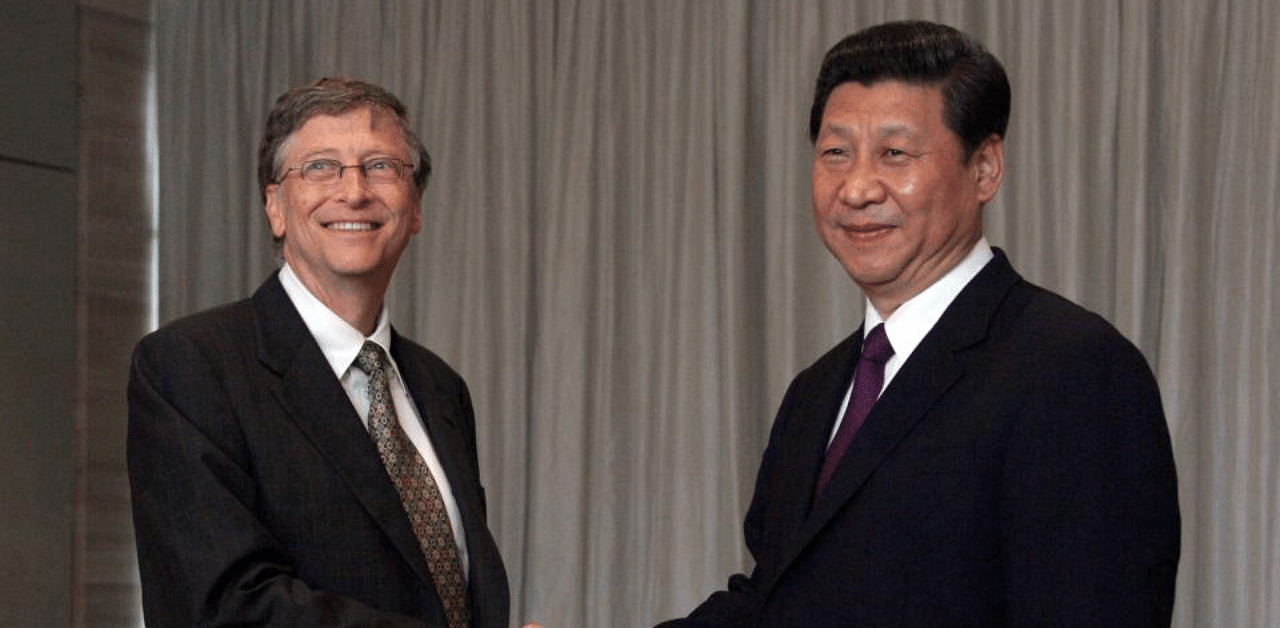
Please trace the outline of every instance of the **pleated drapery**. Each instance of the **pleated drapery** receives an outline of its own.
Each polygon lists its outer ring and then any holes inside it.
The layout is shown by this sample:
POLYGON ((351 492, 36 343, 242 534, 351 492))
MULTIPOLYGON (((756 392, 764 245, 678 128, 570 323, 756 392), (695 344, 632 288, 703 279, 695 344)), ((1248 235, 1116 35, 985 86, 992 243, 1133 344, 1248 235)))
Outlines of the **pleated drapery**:
POLYGON ((1005 64, 1015 91, 1003 189, 987 210, 987 234, 1024 275, 1103 314, 1144 350, 1161 384, 1178 460, 1184 534, 1175 627, 1280 625, 1280 323, 1280 5, 1270 0, 997 1, 703 0, 249 0, 222 2, 159 1, 155 15, 161 321, 249 294, 277 265, 254 176, 258 138, 270 104, 286 88, 321 76, 346 75, 381 83, 405 100, 436 166, 424 200, 424 229, 402 259, 389 299, 395 326, 443 355, 466 376, 475 398, 491 521, 512 576, 513 621, 538 620, 550 626, 644 626, 687 611, 749 563, 740 526, 773 413, 792 375, 861 323, 861 294, 817 240, 810 217, 807 115, 821 53, 848 32, 888 19, 915 17, 944 21, 980 37, 1005 64))

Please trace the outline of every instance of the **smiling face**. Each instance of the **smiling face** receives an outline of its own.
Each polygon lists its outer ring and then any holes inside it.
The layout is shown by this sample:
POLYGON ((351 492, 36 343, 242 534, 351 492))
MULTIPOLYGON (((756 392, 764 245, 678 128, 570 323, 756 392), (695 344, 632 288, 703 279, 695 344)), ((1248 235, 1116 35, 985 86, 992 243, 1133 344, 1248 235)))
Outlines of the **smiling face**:
MULTIPOLYGON (((266 211, 273 234, 282 241, 282 256, 309 290, 328 305, 336 293, 375 289, 384 292, 397 263, 411 236, 421 230, 420 195, 408 174, 393 182, 370 183, 359 168, 346 168, 337 182, 314 183, 303 180, 297 171, 282 171, 283 179, 266 187, 266 211)), ((412 157, 393 113, 382 108, 362 107, 336 115, 311 116, 282 146, 283 166, 289 169, 311 159, 332 158, 346 165, 362 163, 376 157, 390 157, 412 164, 412 157)))
POLYGON ((813 214, 820 238, 881 314, 888 317, 897 307, 935 282, 963 259, 982 235, 981 208, 998 190, 1003 168, 1003 146, 997 135, 983 142, 966 163, 959 137, 944 124, 942 94, 936 87, 886 80, 867 86, 855 82, 845 83, 833 90, 825 106, 816 142, 812 176, 813 214))

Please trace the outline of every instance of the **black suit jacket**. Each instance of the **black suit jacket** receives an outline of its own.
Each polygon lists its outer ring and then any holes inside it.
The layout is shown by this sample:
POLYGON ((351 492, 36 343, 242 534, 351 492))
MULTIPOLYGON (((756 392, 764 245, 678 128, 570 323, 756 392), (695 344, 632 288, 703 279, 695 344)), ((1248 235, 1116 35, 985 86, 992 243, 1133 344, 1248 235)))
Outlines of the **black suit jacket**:
MULTIPOLYGON (((355 409, 275 275, 250 298, 175 322, 144 338, 135 349, 129 387, 128 461, 146 623, 151 628, 205 626, 444 626, 444 616, 424 558, 396 492, 355 409)), ((479 477, 473 409, 464 381, 432 352, 393 333, 391 351, 449 479, 462 519, 470 560, 470 600, 475 628, 508 628, 508 588, 504 567, 486 523, 486 503, 479 477)))
POLYGON ((1154 377, 1140 352, 1103 319, 1021 279, 998 250, 995 259, 966 287, 890 382, 842 459, 822 500, 811 499, 827 440, 857 362, 863 331, 859 330, 797 376, 783 399, 763 458, 745 525, 745 538, 757 565, 749 576, 737 575, 686 619, 669 622, 668 627, 887 627, 944 628, 1168 626, 1171 620, 1180 526, 1170 439, 1154 377))

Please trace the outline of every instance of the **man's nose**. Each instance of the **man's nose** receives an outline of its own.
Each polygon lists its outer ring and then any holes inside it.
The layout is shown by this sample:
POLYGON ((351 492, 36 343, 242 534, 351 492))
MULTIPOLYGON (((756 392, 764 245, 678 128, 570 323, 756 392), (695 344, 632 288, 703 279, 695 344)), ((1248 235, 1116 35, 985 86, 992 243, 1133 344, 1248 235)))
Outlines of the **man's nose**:
POLYGON ((851 166, 844 179, 841 191, 841 200, 847 204, 856 207, 863 207, 868 205, 881 203, 886 199, 887 193, 883 180, 874 165, 863 163, 856 163, 851 166))
POLYGON ((359 206, 365 204, 371 196, 368 180, 362 165, 351 165, 343 168, 336 183, 338 187, 338 193, 341 199, 354 206, 359 206))

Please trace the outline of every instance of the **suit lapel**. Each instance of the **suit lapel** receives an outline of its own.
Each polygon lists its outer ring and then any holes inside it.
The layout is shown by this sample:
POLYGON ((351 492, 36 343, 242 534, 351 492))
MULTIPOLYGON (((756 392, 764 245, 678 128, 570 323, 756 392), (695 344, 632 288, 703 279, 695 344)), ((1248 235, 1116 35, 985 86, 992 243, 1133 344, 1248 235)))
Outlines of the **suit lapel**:
POLYGON ((451 486, 455 502, 465 523, 481 515, 475 512, 477 505, 470 503, 469 476, 464 473, 468 451, 459 426, 460 400, 446 395, 431 374, 431 369, 413 354, 397 349, 405 342, 393 329, 392 352, 404 383, 414 403, 426 433, 451 486))
POLYGON ((340 383, 279 282, 278 276, 273 276, 253 296, 258 325, 258 338, 261 362, 279 377, 271 391, 299 429, 321 453, 356 498, 385 532, 407 561, 426 582, 431 582, 425 559, 399 497, 382 464, 377 450, 340 383))
POLYGON ((418 361, 414 355, 399 349, 405 341, 392 329, 392 353, 404 384, 412 399, 426 432, 451 484, 456 485, 462 479, 458 474, 458 458, 466 453, 460 448, 457 412, 451 411, 456 405, 458 400, 446 397, 430 375, 430 369, 418 361))
POLYGON ((915 351, 873 407, 836 469, 824 495, 814 503, 814 508, 803 529, 803 538, 810 538, 828 522, 835 513, 854 497, 875 471, 924 416, 929 407, 962 376, 962 371, 954 358, 949 346, 926 339, 915 351))
POLYGON ((795 407, 787 410, 788 415, 794 418, 795 424, 788 430, 794 435, 781 441, 781 449, 777 458, 788 463, 779 467, 785 476, 780 485, 794 488, 794 498, 773 502, 777 508, 786 509, 778 514, 780 520, 793 523, 786 528, 802 535, 796 538, 807 539, 812 535, 802 533, 805 521, 809 518, 813 504, 811 500, 837 414, 852 377, 858 360, 863 331, 860 329, 816 364, 811 372, 816 376, 816 382, 804 388, 803 394, 796 395, 795 407))
MULTIPOLYGON (((1003 252, 996 248, 996 256, 962 291, 892 380, 868 415, 835 471, 823 499, 815 502, 812 510, 801 526, 788 563, 857 495, 876 470, 911 432, 941 396, 964 376, 965 370, 961 355, 964 350, 984 341, 991 322, 1012 287, 1021 279, 1009 264, 1003 252)), ((852 375, 851 365, 841 370, 844 379, 838 395, 842 397, 852 375)), ((807 485, 812 487, 816 480, 810 479, 807 485)))
POLYGON ((497 617, 506 618, 507 577, 495 542, 487 525, 483 491, 476 470, 476 453, 468 427, 474 419, 469 399, 451 382, 447 385, 439 378, 447 376, 438 367, 424 360, 421 353, 402 349, 408 344, 393 331, 392 352, 440 463, 449 481, 465 535, 470 574, 468 587, 472 602, 473 623, 478 626, 500 623, 497 617))

